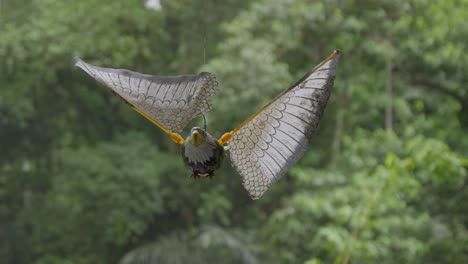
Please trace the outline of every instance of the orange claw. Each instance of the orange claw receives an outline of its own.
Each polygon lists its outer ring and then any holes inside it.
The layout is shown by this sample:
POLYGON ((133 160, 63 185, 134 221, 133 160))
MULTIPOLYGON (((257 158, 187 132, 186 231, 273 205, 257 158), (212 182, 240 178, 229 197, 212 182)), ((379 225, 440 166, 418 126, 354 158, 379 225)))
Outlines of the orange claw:
POLYGON ((233 134, 232 130, 231 132, 228 132, 222 135, 221 138, 217 141, 219 145, 222 145, 231 139, 233 135, 233 134))
POLYGON ((177 133, 171 133, 170 136, 173 141, 178 144, 182 144, 180 145, 184 144, 184 139, 177 133))

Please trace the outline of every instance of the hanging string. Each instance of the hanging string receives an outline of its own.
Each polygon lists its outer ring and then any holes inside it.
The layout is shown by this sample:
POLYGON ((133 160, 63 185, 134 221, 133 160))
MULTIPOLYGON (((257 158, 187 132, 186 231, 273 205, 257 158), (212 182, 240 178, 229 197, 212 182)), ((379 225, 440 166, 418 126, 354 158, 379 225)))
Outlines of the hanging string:
MULTIPOLYGON (((206 23, 207 25, 206 20, 205 12, 206 8, 205 3, 206 0, 202 0, 202 25, 203 43, 203 66, 206 65, 206 23)), ((204 122, 204 129, 206 132, 207 128, 207 123, 206 118, 204 114, 202 114, 204 122)))
POLYGON ((207 64, 206 63, 206 35, 204 35, 203 40, 203 65, 207 64))
POLYGON ((206 0, 202 0, 202 9, 203 7, 202 14, 202 19, 203 43, 203 65, 207 64, 206 63, 206 23, 207 25, 206 20, 205 12, 206 8, 206 0))
POLYGON ((204 128, 205 132, 207 129, 207 125, 206 118, 204 114, 202 114, 204 121, 204 128))

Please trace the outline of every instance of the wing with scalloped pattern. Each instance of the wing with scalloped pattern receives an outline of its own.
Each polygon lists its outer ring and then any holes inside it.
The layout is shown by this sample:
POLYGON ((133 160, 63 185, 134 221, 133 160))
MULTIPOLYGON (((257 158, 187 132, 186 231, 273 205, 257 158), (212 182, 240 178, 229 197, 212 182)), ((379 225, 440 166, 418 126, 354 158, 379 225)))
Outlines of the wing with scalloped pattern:
POLYGON ((82 69, 95 79, 111 89, 111 91, 133 107, 141 114, 157 125, 161 125, 163 130, 179 132, 187 125, 189 121, 198 116, 211 110, 210 98, 216 93, 218 83, 214 74, 205 72, 197 75, 191 75, 171 76, 171 77, 148 75, 121 69, 104 68, 91 65, 76 57, 73 61, 74 65, 82 69))
POLYGON ((340 51, 336 50, 332 55, 297 82, 248 119, 239 127, 221 137, 218 143, 223 144, 227 142, 232 163, 241 175, 244 186, 253 199, 258 199, 269 187, 273 183, 280 179, 302 156, 308 146, 310 137, 317 127, 327 103, 333 83, 340 51))

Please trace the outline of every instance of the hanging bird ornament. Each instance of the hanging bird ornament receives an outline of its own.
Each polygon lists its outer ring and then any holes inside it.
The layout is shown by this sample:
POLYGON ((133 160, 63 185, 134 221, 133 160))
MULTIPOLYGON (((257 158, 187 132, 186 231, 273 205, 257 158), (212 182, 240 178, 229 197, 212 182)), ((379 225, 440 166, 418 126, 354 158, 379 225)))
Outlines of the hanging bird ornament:
POLYGON ((81 69, 108 88, 136 111, 162 130, 177 144, 182 145, 182 156, 187 167, 191 169, 193 178, 204 177, 212 178, 215 172, 220 166, 224 157, 224 151, 228 149, 231 162, 241 176, 243 185, 253 199, 257 199, 268 189, 271 184, 279 180, 300 159, 307 148, 312 134, 317 127, 328 100, 333 84, 340 51, 336 49, 330 56, 302 78, 280 94, 236 128, 217 139, 200 127, 193 127, 185 141, 179 134, 192 119, 210 111, 212 105, 210 99, 216 92, 218 83, 214 74, 205 72, 195 75, 185 75, 169 77, 147 75, 123 69, 104 68, 91 65, 76 57, 72 63, 81 69))

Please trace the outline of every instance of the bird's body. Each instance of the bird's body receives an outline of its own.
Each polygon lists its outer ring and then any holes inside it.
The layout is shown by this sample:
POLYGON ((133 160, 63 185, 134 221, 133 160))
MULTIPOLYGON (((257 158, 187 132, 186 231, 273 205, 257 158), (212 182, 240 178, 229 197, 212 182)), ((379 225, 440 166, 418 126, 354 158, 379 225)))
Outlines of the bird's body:
POLYGON ((215 172, 221 165, 224 156, 224 146, 228 147, 231 163, 241 176, 243 185, 253 199, 257 199, 275 182, 287 174, 288 170, 301 158, 307 148, 310 139, 318 125, 329 98, 333 86, 340 50, 335 50, 329 57, 288 88, 234 129, 224 134, 217 140, 203 129, 194 126, 185 141, 179 134, 192 119, 210 111, 212 105, 210 100, 216 92, 218 84, 215 74, 204 72, 197 75, 165 76, 147 75, 123 69, 104 68, 91 65, 78 58, 73 59, 73 63, 108 88, 136 111, 158 127, 176 143, 182 146, 182 156, 185 164, 191 169, 193 178, 204 177, 212 178, 215 172))
POLYGON ((193 178, 204 177, 214 178, 214 171, 218 169, 221 165, 223 158, 224 149, 223 146, 219 145, 216 139, 205 130, 198 127, 193 127, 190 134, 186 139, 182 148, 182 155, 185 165, 191 169, 193 178))

